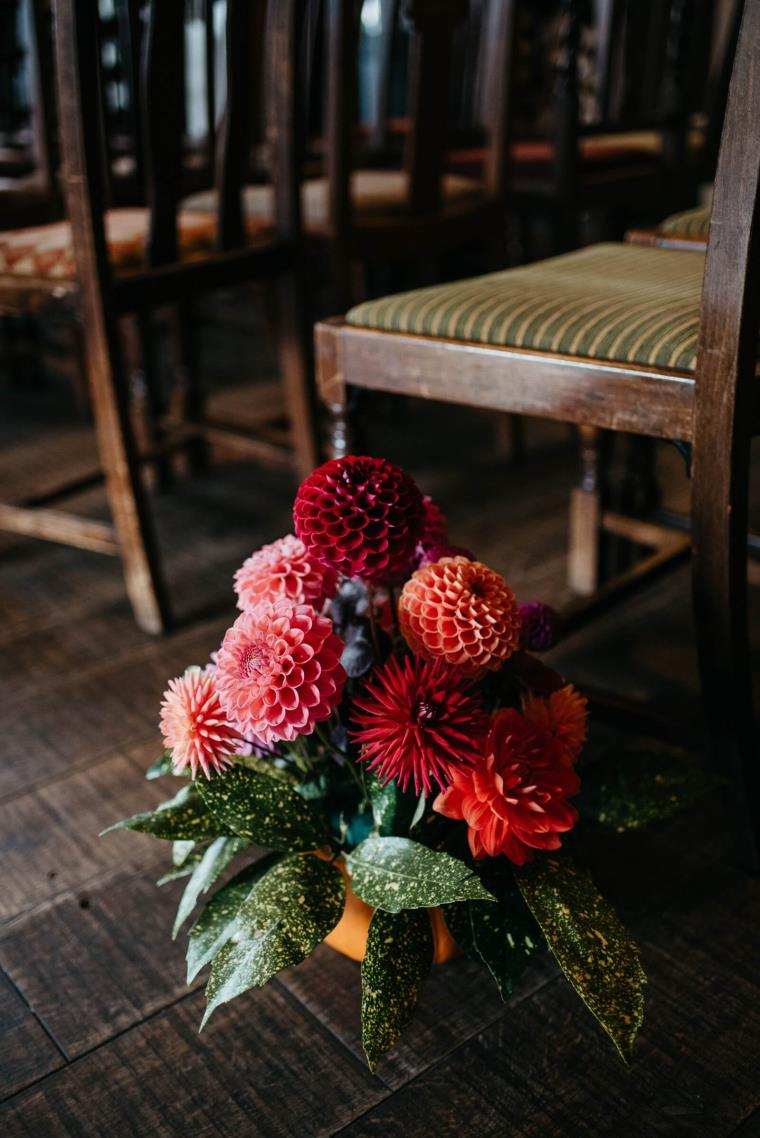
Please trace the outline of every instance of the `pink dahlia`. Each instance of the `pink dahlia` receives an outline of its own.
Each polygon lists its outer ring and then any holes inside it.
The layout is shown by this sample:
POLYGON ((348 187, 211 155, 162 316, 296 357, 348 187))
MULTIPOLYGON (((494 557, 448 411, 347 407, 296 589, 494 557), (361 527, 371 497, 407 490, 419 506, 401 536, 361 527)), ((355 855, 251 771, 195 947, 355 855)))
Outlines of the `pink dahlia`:
POLYGON ((272 543, 265 545, 251 555, 235 573, 234 585, 238 598, 238 608, 244 611, 252 610, 261 600, 273 600, 283 596, 296 603, 310 602, 318 609, 322 607, 325 600, 334 593, 337 583, 335 573, 314 558, 309 556, 303 543, 293 535, 288 535, 272 543))
POLYGON ((413 479, 401 469, 386 460, 365 456, 349 456, 325 463, 310 474, 299 487, 294 504, 294 528, 310 555, 343 576, 355 576, 372 583, 389 583, 401 579, 409 569, 422 528, 424 512, 422 496, 413 479))
POLYGON ((385 784, 394 779, 403 791, 411 784, 416 793, 430 793, 433 780, 442 786, 448 783, 452 770, 480 761, 489 720, 479 694, 472 690, 472 683, 460 673, 441 663, 392 657, 383 665, 374 671, 368 683, 353 703, 355 728, 350 734, 362 747, 361 757, 385 784))
POLYGON ((268 745, 281 740, 290 741, 312 732, 316 724, 328 718, 339 701, 346 676, 339 660, 345 645, 334 632, 330 620, 322 616, 309 604, 294 604, 283 597, 273 602, 264 600, 252 611, 242 613, 227 632, 217 656, 216 682, 222 704, 230 718, 242 734, 256 737, 268 745))
POLYGON ((572 829, 577 819, 577 811, 567 799, 578 792, 581 784, 574 770, 555 760, 552 749, 527 719, 513 709, 502 709, 494 717, 485 750, 485 759, 481 766, 461 768, 452 772, 451 785, 435 799, 433 809, 444 816, 467 822, 469 847, 475 859, 504 855, 518 866, 530 860, 535 850, 554 850, 560 847, 562 834, 572 829))
POLYGON ((165 746, 171 753, 174 772, 178 774, 189 767, 194 779, 201 769, 206 778, 232 764, 231 756, 242 752, 246 745, 240 734, 229 720, 221 705, 213 674, 198 667, 189 667, 182 676, 171 680, 164 694, 161 706, 160 728, 165 746))

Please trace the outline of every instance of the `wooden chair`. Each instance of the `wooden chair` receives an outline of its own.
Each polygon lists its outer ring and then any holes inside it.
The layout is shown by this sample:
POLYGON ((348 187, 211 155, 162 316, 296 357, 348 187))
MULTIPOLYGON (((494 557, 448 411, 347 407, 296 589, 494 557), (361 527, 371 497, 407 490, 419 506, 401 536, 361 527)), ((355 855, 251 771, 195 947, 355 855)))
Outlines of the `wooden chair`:
MULTIPOLYGON (((487 123, 491 105, 489 76, 497 74, 501 55, 510 61, 508 102, 511 109, 509 160, 510 207, 523 219, 523 234, 529 234, 533 219, 542 218, 550 223, 552 247, 558 251, 578 247, 581 214, 593 213, 610 234, 620 238, 627 223, 661 211, 665 201, 673 208, 693 202, 695 161, 703 140, 690 127, 691 112, 702 102, 699 78, 707 41, 708 4, 703 1, 606 0, 589 6, 574 0, 535 5, 506 0, 513 13, 508 25, 513 41, 505 50, 489 28, 489 15, 503 5, 491 3, 484 22, 479 118, 487 123)), ((450 153, 449 167, 474 174, 483 155, 478 148, 450 153)))
POLYGON ((149 5, 141 84, 148 207, 110 210, 106 208, 103 131, 98 99, 99 65, 96 7, 70 0, 56 0, 55 13, 61 144, 68 222, 37 231, 19 230, 0 236, 0 310, 65 300, 82 323, 99 453, 114 525, 66 514, 52 505, 83 485, 61 487, 44 498, 0 505, 0 529, 121 556, 128 593, 139 625, 149 633, 166 629, 170 616, 140 473, 141 460, 187 447, 192 440, 222 441, 261 459, 290 464, 290 451, 265 437, 249 437, 225 424, 205 421, 193 389, 185 389, 182 421, 176 431, 168 422, 152 456, 138 453, 129 413, 123 355, 117 328, 122 319, 184 302, 201 291, 257 280, 267 281, 280 300, 281 361, 298 467, 303 474, 317 462, 318 451, 310 394, 308 327, 301 313, 298 254, 299 214, 292 135, 282 124, 290 122, 297 93, 296 47, 291 27, 274 17, 278 65, 272 76, 272 141, 276 174, 277 206, 271 227, 245 225, 241 207, 241 188, 247 151, 247 60, 261 5, 227 0, 228 98, 216 169, 219 209, 213 218, 178 210, 181 163, 182 73, 178 57, 182 49, 182 0, 155 0, 149 5))
MULTIPOLYGON (((479 181, 445 174, 444 162, 447 140, 451 50, 455 29, 467 10, 466 0, 412 0, 406 5, 412 36, 403 167, 395 169, 357 166, 357 158, 362 153, 357 122, 357 59, 361 5, 351 0, 324 0, 325 78, 323 130, 325 176, 301 180, 304 229, 320 263, 328 266, 332 304, 342 308, 362 295, 355 267, 419 262, 430 276, 432 260, 454 249, 481 244, 494 260, 505 263, 504 116, 494 119, 485 175, 479 181)), ((271 187, 255 185, 246 188, 245 207, 249 217, 267 221, 274 201, 271 187)), ((188 197, 188 209, 215 208, 210 195, 188 197)), ((295 21, 300 7, 291 0, 270 0, 275 9, 285 9, 295 21)), ((498 107, 503 105, 498 83, 493 90, 498 107)), ((303 140, 305 123, 292 128, 303 140)), ((381 133, 381 125, 374 123, 373 133, 381 133)), ((504 19, 509 16, 509 6, 503 8, 504 19)))
MULTIPOLYGON (((371 302, 317 327, 318 384, 338 424, 336 438, 347 446, 346 397, 353 386, 567 421, 585 428, 627 432, 688 443, 692 451, 691 544, 695 616, 705 709, 714 759, 731 781, 733 817, 742 858, 756 868, 760 833, 760 795, 746 614, 747 512, 749 445, 760 424, 755 374, 760 297, 756 288, 760 261, 760 4, 752 0, 745 5, 717 174, 711 233, 706 255, 614 244, 597 246, 524 268, 371 302)), ((684 538, 646 561, 585 606, 586 617, 632 587, 684 559, 690 539, 684 538)))

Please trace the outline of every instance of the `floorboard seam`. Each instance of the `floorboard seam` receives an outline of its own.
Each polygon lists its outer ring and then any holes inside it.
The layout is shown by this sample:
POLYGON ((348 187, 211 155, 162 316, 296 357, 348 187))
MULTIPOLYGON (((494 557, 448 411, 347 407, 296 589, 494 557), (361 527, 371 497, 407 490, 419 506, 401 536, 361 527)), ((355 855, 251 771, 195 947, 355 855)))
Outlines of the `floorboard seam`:
MULTIPOLYGON (((5 969, 0 968, 0 972, 11 988, 18 996, 26 1008, 63 1058, 65 1065, 69 1065, 71 1061, 66 1052, 44 1020, 36 1011, 28 1001, 23 990, 19 988, 5 969)), ((12 1094, 8 1099, 19 1093, 26 1088, 21 1088, 12 1094)), ((42 1078, 48 1078, 53 1072, 47 1072, 42 1078)), ((8 1100, 0 1099, 0 1103, 8 1100)))

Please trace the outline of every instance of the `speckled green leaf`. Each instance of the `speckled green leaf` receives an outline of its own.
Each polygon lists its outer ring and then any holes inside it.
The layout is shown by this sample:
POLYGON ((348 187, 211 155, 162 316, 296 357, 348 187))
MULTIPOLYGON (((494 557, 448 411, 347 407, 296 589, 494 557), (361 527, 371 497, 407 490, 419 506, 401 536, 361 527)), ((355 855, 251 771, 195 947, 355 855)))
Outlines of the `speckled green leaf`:
POLYGON ((236 855, 248 846, 245 838, 223 836, 214 840, 202 854, 201 858, 192 871, 192 875, 186 886, 179 904, 171 936, 175 939, 179 930, 194 908, 201 893, 206 892, 220 876, 236 855))
POLYGON ((715 777, 678 756, 674 749, 623 745, 613 749, 585 772, 579 807, 584 816, 618 832, 639 829, 653 823, 664 821, 689 808, 720 785, 715 777))
POLYGON ((418 800, 416 796, 401 791, 393 781, 382 785, 374 774, 370 774, 366 780, 369 793, 376 831, 382 836, 405 835, 409 831, 418 800))
POLYGON ((205 843, 199 843, 191 841, 174 841, 172 847, 172 868, 160 877, 156 884, 160 886, 191 875, 193 871, 202 858, 206 848, 205 843))
POLYGON ((520 890, 543 932, 554 956, 570 982, 613 1041, 625 1061, 630 1058, 637 1033, 643 1020, 645 976, 640 960, 638 948, 608 903, 600 896, 588 874, 575 866, 566 858, 539 858, 516 874, 520 890))
POLYGON ((491 895, 476 876, 464 863, 449 855, 432 850, 407 838, 370 836, 346 857, 354 891, 369 905, 390 912, 398 912, 405 909, 435 906, 468 899, 491 900, 491 895))
POLYGON ((201 1029, 216 1008, 253 987, 262 986, 278 972, 304 960, 335 926, 341 915, 345 899, 345 888, 340 871, 332 864, 308 854, 286 856, 255 882, 247 898, 238 909, 233 935, 215 957, 205 992, 207 1003, 201 1029))
POLYGON ((447 906, 444 911, 445 920, 454 938, 463 950, 486 965, 494 980, 504 1001, 508 1000, 518 979, 524 970, 531 956, 545 946, 541 931, 517 888, 513 886, 510 895, 500 895, 495 903, 469 901, 447 906))
POLYGON ((265 758, 255 755, 248 756, 235 756, 234 760, 237 765, 255 772, 295 786, 298 782, 297 777, 290 771, 276 765, 274 760, 270 758, 265 758))
POLYGON ((148 780, 153 780, 163 776, 172 774, 173 766, 172 756, 169 751, 165 751, 158 759, 149 766, 145 772, 145 778, 148 780))
POLYGON ((280 860, 281 854, 266 855, 244 869, 214 894, 204 907, 190 930, 186 955, 188 984, 211 961, 235 931, 237 914, 241 905, 249 895, 254 882, 280 860))
POLYGON ((429 915, 426 910, 406 910, 399 913, 388 913, 378 909, 373 915, 369 929, 366 952, 361 969, 362 992, 361 1007, 362 1042, 369 1066, 372 1070, 379 1058, 394 1046, 413 1013, 432 963, 433 941, 429 915))
POLYGON ((260 845, 283 852, 312 850, 324 846, 328 839, 327 820, 317 801, 304 799, 298 792, 280 778, 241 767, 234 767, 228 771, 202 783, 200 791, 205 803, 217 818, 222 827, 260 845))
POLYGON ((182 787, 178 793, 170 800, 161 804, 154 812, 141 813, 113 824, 101 833, 105 834, 120 829, 128 829, 146 833, 165 840, 195 840, 218 836, 224 829, 206 806, 198 792, 198 783, 191 783, 182 787))

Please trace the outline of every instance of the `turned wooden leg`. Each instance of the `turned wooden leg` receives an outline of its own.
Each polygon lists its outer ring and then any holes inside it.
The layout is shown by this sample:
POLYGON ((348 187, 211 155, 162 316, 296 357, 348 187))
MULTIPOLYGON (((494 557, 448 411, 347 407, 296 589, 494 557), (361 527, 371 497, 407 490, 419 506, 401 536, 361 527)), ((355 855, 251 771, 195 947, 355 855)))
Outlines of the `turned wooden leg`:
POLYGON ((739 436, 723 455, 705 454, 696 445, 694 453, 692 511, 693 571, 693 598, 703 706, 707 721, 710 749, 714 765, 729 781, 729 810, 736 837, 738 854, 745 867, 756 872, 760 866, 760 770, 753 704, 751 663, 747 621, 747 508, 749 457, 749 438, 739 436))
MULTIPOLYGON (((196 332, 195 317, 191 303, 185 300, 174 307, 169 314, 169 325, 173 365, 170 404, 171 419, 176 422, 198 424, 202 422, 205 398, 200 379, 199 356, 199 338, 196 332)), ((208 445, 205 439, 199 437, 191 440, 184 453, 176 454, 174 464, 179 473, 196 472, 206 469, 208 465, 208 445)))
POLYGON ((329 415, 327 446, 330 458, 340 458, 352 452, 351 425, 349 411, 349 397, 340 360, 340 339, 336 328, 328 322, 317 325, 315 336, 315 368, 318 393, 329 415))
POLYGON ((277 288, 278 306, 278 349, 281 377, 284 387, 296 468, 300 480, 306 477, 320 462, 320 444, 313 379, 313 353, 302 282, 299 273, 289 272, 279 279, 277 288))
POLYGON ((601 576, 601 547, 602 535, 601 524, 603 504, 605 469, 603 449, 603 432, 596 427, 580 426, 578 430, 580 442, 581 476, 580 485, 573 490, 570 503, 568 573, 568 583, 571 589, 582 595, 592 595, 599 587, 601 576))
MULTIPOLYGON (((143 454, 158 450, 163 440, 162 418, 164 410, 156 364, 155 341, 155 329, 150 314, 140 313, 127 316, 121 322, 122 341, 129 393, 133 431, 139 452, 143 454)), ((160 455, 156 460, 143 468, 149 484, 165 488, 171 479, 166 458, 160 455)))

